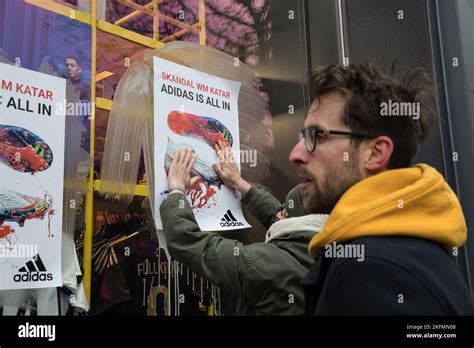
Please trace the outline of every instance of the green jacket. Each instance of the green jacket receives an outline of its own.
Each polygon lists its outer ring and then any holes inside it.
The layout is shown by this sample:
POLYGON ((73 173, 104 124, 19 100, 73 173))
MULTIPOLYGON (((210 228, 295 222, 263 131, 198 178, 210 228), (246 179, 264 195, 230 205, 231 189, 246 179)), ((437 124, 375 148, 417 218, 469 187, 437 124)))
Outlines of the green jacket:
MULTIPOLYGON (((160 210, 166 242, 171 255, 197 273, 207 278, 216 285, 231 293, 238 299, 237 308, 237 315, 304 315, 304 300, 303 289, 300 283, 314 261, 308 254, 307 245, 317 231, 310 227, 306 229, 293 231, 275 236, 267 243, 259 243, 244 245, 238 241, 224 238, 213 232, 200 232, 191 207, 182 194, 172 194, 160 205, 160 210)), ((252 187, 242 200, 251 213, 268 229, 276 220, 275 215, 282 206, 278 200, 265 190, 252 187)))

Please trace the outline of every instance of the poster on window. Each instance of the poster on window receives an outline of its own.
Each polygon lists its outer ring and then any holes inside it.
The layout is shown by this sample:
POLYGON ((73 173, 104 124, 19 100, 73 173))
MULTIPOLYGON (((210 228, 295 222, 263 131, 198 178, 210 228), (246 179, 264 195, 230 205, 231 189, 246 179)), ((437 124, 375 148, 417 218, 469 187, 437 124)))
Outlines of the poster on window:
POLYGON ((65 79, 48 75, 6 64, 0 63, 0 290, 12 289, 54 287, 62 286, 61 271, 61 250, 64 162, 65 127, 64 106, 66 87, 65 79))
POLYGON ((232 230, 250 227, 242 213, 239 193, 225 186, 211 166, 218 161, 214 148, 215 141, 222 140, 232 147, 237 165, 240 169, 238 102, 240 83, 210 75, 154 56, 154 116, 155 204, 155 213, 157 228, 161 230, 162 224, 159 209, 162 202, 168 195, 168 187, 167 174, 176 150, 181 147, 191 147, 198 158, 191 172, 191 176, 199 176, 200 183, 187 192, 187 198, 193 209, 196 220, 202 231, 232 230))

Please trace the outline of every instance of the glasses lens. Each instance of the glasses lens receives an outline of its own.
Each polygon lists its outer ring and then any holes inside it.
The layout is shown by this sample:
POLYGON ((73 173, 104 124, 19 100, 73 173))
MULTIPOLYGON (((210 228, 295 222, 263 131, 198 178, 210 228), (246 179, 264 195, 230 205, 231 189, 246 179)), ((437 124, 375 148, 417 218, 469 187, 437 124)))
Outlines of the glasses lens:
POLYGON ((308 128, 307 130, 306 128, 305 141, 306 147, 309 152, 313 152, 315 147, 316 135, 316 129, 314 128, 308 128))
POLYGON ((305 130, 303 129, 299 131, 298 134, 298 140, 300 141, 302 141, 300 140, 305 138, 305 130))

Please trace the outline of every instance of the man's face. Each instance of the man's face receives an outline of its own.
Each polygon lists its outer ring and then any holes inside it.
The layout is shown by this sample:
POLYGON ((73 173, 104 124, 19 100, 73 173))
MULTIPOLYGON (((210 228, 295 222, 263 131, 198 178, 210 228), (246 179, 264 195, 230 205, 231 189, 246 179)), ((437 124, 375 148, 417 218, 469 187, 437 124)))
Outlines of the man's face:
POLYGON ((78 63, 74 60, 76 59, 69 59, 69 58, 65 60, 65 65, 66 73, 69 79, 73 80, 79 78, 82 71, 82 69, 78 63))
MULTIPOLYGON (((310 154, 305 147, 304 139, 300 140, 293 149, 290 155, 290 161, 298 167, 298 174, 302 183, 303 207, 307 213, 321 213, 330 214, 333 208, 342 195, 352 186, 363 178, 363 171, 359 164, 361 160, 359 150, 352 148, 350 136, 330 135, 324 138, 317 135, 315 150, 310 154)), ((343 124, 342 117, 344 111, 345 101, 341 95, 332 93, 322 96, 312 104, 304 124, 305 128, 315 126, 320 129, 350 131, 348 127, 343 124)))

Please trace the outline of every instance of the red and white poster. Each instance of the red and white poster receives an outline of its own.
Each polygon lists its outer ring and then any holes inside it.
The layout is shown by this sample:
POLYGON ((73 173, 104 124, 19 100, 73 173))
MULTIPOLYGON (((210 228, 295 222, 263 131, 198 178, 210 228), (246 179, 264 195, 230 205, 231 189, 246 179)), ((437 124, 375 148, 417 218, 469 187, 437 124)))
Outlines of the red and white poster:
POLYGON ((168 193, 167 173, 176 149, 180 147, 191 147, 197 156, 197 160, 191 172, 191 176, 200 176, 199 188, 189 190, 187 198, 192 207, 198 224, 203 231, 233 230, 250 227, 242 213, 239 193, 226 187, 211 166, 218 161, 213 147, 217 140, 222 140, 230 145, 234 153, 236 161, 240 169, 240 154, 238 104, 240 82, 222 79, 154 56, 154 109, 155 213, 157 228, 162 230, 162 225, 159 208, 168 193))
POLYGON ((64 106, 66 87, 66 80, 14 66, 0 63, 0 290, 12 289, 54 287, 62 286, 61 269, 61 249, 64 164, 65 128, 64 106))

